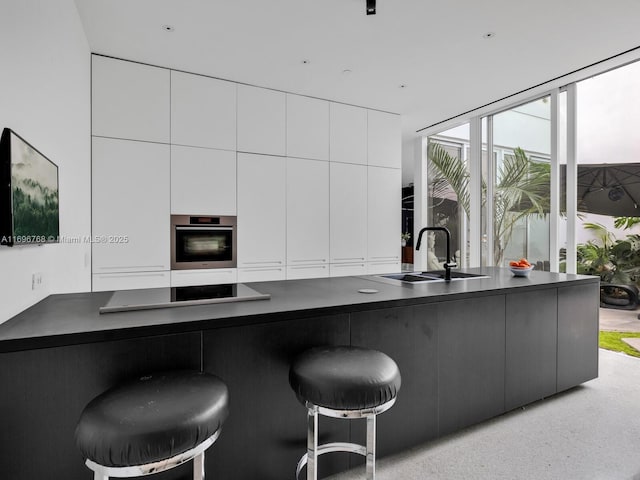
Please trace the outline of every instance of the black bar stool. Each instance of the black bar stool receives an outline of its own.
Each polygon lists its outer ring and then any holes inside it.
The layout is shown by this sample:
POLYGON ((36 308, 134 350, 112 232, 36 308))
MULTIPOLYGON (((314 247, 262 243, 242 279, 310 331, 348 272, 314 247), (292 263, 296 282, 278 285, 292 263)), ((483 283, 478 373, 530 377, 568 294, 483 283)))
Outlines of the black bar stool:
POLYGON ((289 381, 299 400, 308 410, 307 452, 297 464, 296 479, 306 464, 307 468, 307 480, 317 480, 317 466, 318 456, 326 453, 342 451, 360 454, 366 457, 366 480, 375 480, 376 420, 376 416, 390 408, 395 402, 397 393, 401 385, 401 377, 396 363, 384 353, 375 350, 346 346, 328 346, 315 348, 305 352, 295 360, 290 369, 289 381), (358 444, 339 442, 318 445, 318 414, 338 418, 366 418, 367 422, 366 447, 358 444))
POLYGON ((204 453, 217 439, 228 413, 228 391, 226 386, 219 378, 209 374, 193 371, 173 371, 149 375, 110 389, 92 400, 83 410, 75 431, 76 442, 86 461, 87 467, 94 471, 94 480, 106 480, 110 477, 137 477, 167 470, 194 459, 193 479, 204 480, 204 453))

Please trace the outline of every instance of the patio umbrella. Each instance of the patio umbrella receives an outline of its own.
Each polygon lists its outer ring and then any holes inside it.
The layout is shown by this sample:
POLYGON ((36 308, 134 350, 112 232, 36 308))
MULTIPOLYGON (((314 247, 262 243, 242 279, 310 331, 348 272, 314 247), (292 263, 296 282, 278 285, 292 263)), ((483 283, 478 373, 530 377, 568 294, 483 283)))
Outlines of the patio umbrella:
MULTIPOLYGON (((640 163, 620 163, 618 164, 586 164, 578 165, 577 180, 577 189, 578 211, 617 217, 627 216, 636 217, 640 215, 640 163)), ((562 164, 561 175, 561 185, 565 186, 566 166, 562 164)))

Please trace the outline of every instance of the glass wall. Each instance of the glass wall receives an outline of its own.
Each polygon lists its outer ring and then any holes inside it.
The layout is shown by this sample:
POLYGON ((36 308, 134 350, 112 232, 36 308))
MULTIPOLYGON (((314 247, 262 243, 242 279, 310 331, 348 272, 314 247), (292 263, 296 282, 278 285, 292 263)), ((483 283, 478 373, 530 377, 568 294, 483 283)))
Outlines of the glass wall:
MULTIPOLYGON (((525 257, 539 269, 608 275, 621 283, 626 279, 640 283, 640 146, 636 132, 640 117, 640 61, 552 91, 546 96, 484 116, 472 116, 465 125, 430 134, 425 151, 427 186, 421 202, 427 206, 428 225, 446 225, 453 233, 457 261, 462 266, 493 265, 503 267, 510 261, 525 257)), ((439 262, 444 261, 445 243, 436 237, 433 252, 439 262)))
MULTIPOLYGON (((452 239, 451 252, 455 257, 454 261, 460 266, 468 266, 469 218, 470 199, 468 186, 469 180, 469 123, 444 131, 427 139, 427 222, 429 226, 444 226, 450 231, 452 239)), ((441 269, 442 263, 446 261, 446 243, 444 235, 436 233, 422 239, 427 248, 427 263, 426 268, 430 270, 441 269)))
POLYGON ((640 255, 637 250, 640 245, 640 145, 638 139, 638 127, 640 119, 640 61, 576 83, 576 142, 578 222, 576 226, 577 272, 600 275, 603 281, 628 284, 640 281, 640 255))
POLYGON ((489 165, 483 158, 483 179, 486 185, 483 189, 485 218, 492 219, 491 244, 492 256, 484 259, 486 265, 507 266, 510 261, 526 258, 540 270, 550 270, 550 226, 549 221, 550 199, 551 118, 550 97, 545 97, 487 117, 483 127, 484 148, 491 152, 493 161, 489 165))

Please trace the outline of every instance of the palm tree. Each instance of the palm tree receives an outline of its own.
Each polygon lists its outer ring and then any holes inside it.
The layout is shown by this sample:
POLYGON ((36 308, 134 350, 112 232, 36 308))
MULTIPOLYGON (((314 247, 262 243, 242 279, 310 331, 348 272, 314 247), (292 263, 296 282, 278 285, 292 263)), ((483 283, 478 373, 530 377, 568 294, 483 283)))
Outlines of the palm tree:
MULTIPOLYGON (((550 164, 530 160, 522 149, 517 147, 512 155, 506 155, 497 172, 497 182, 494 189, 493 207, 494 213, 494 265, 501 265, 506 247, 510 242, 514 229, 518 222, 531 216, 543 216, 549 212, 550 192, 550 164)), ((457 196, 460 205, 469 219, 471 201, 469 189, 470 174, 466 166, 459 158, 448 153, 439 143, 429 142, 428 155, 430 161, 429 174, 432 197, 443 196, 447 190, 453 190, 457 196)), ((487 185, 483 177, 482 184, 482 206, 486 204, 487 185)))

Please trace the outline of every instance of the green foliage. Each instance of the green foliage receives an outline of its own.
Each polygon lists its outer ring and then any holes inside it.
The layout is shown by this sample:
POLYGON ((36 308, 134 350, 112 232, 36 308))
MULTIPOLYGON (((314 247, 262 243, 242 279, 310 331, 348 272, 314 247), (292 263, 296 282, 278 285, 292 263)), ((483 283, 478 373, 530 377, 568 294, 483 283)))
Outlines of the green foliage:
POLYGON ((577 273, 581 274, 598 275, 603 282, 625 284, 639 283, 640 279, 640 236, 636 234, 628 234, 625 239, 619 240, 601 224, 593 223, 584 223, 583 228, 593 231, 596 239, 577 245, 577 273))
MULTIPOLYGON (((503 163, 498 169, 493 201, 494 219, 494 265, 502 265, 504 252, 512 237, 514 228, 519 221, 533 215, 543 216, 550 211, 550 164, 530 160, 522 149, 517 147, 512 155, 506 155, 503 163)), ((459 202, 468 218, 470 217, 470 197, 469 186, 470 176, 467 167, 460 158, 450 155, 438 142, 429 142, 428 155, 430 162, 430 185, 434 196, 442 196, 450 187, 456 194, 459 202)), ((483 178, 482 185, 482 204, 486 204, 487 185, 483 178)))
POLYGON ((630 229, 635 225, 640 224, 640 217, 616 217, 614 220, 614 227, 617 228, 630 229))

